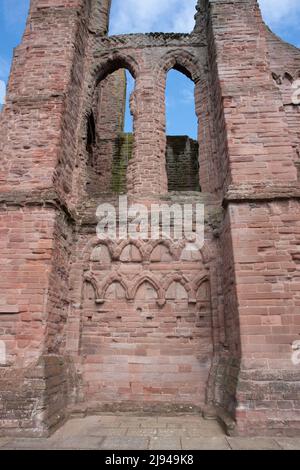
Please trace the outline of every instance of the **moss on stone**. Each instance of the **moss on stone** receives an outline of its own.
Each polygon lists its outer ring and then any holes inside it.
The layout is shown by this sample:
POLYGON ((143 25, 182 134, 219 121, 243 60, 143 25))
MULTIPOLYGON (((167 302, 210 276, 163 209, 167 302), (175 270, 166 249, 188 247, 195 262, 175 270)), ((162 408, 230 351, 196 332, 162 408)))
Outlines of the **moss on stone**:
POLYGON ((133 133, 121 133, 117 138, 115 144, 115 150, 113 158, 112 173, 112 178, 111 189, 113 193, 117 194, 121 194, 126 192, 126 178, 128 163, 132 157, 133 143, 133 133))

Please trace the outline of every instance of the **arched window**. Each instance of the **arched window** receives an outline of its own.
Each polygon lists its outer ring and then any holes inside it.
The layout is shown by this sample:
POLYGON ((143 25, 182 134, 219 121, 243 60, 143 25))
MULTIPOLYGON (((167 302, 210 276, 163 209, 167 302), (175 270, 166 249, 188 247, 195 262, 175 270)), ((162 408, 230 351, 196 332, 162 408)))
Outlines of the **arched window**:
POLYGON ((200 191, 199 176, 199 147, 197 139, 198 129, 198 121, 195 110, 195 86, 192 80, 188 76, 179 70, 172 69, 168 72, 166 86, 166 131, 167 135, 166 158, 166 165, 169 191, 200 191))
POLYGON ((93 195, 105 193, 126 193, 126 176, 128 163, 132 156, 133 144, 133 121, 130 111, 130 96, 134 87, 134 80, 131 74, 125 67, 115 64, 115 67, 105 73, 98 83, 94 93, 92 107, 87 119, 86 149, 88 154, 87 159, 87 190, 88 194, 93 195))

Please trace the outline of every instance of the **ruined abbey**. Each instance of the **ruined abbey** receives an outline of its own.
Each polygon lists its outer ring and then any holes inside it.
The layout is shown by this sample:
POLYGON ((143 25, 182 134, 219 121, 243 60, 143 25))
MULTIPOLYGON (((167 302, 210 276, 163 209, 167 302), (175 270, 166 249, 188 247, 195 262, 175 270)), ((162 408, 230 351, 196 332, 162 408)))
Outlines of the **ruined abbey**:
POLYGON ((32 0, 22 43, 15 50, 6 103, 0 115, 0 254, 0 435, 47 436, 70 416, 104 411, 154 413, 189 411, 220 419, 229 433, 239 435, 263 434, 295 436, 300 434, 300 108, 293 98, 294 86, 300 76, 300 51, 275 36, 265 25, 256 0, 199 0, 196 6, 195 29, 190 33, 108 35, 110 0, 32 0), (116 204, 120 194, 126 194, 133 204, 205 203, 205 243, 202 249, 189 251, 184 241, 141 239, 98 239, 96 210, 100 203, 116 204), (165 101, 166 74, 174 68, 194 82, 198 133, 198 142, 183 136, 166 136, 165 101), (127 70, 136 82, 129 102, 134 123, 132 134, 123 133, 127 70))

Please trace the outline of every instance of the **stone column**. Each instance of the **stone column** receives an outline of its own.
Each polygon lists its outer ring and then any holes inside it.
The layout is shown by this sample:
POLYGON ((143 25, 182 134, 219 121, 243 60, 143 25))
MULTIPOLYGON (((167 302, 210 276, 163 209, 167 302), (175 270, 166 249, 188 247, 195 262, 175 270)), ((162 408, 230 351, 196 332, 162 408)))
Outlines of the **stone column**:
POLYGON ((166 139, 165 134, 161 129, 161 107, 158 102, 159 94, 155 87, 155 80, 152 74, 151 63, 144 66, 145 67, 142 73, 136 78, 136 86, 134 94, 132 98, 132 110, 134 117, 134 158, 131 162, 128 169, 129 189, 130 193, 141 196, 148 195, 163 194, 167 192, 167 181, 165 161, 166 139))

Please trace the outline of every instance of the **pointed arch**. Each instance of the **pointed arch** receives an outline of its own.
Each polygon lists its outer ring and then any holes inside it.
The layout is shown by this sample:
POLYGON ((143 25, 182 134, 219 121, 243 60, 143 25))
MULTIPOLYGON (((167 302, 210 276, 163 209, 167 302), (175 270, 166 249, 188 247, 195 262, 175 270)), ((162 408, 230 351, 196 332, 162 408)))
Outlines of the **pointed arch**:
POLYGON ((89 261, 90 257, 93 250, 95 247, 103 245, 107 247, 111 257, 113 260, 113 256, 115 247, 115 243, 113 240, 109 239, 105 239, 101 240, 96 236, 89 240, 80 254, 80 256, 84 263, 90 262, 89 261))
POLYGON ((94 291, 95 295, 95 302, 99 297, 99 291, 96 279, 91 275, 89 274, 85 276, 84 275, 84 279, 82 287, 82 301, 84 297, 84 288, 86 284, 90 284, 92 287, 94 291))
POLYGON ((190 285, 189 279, 187 277, 180 273, 173 273, 169 275, 168 275, 164 281, 163 284, 163 288, 166 293, 170 286, 173 282, 177 282, 179 283, 184 287, 188 294, 192 289, 190 285))
POLYGON ((101 296, 100 300, 104 301, 105 299, 106 292, 111 285, 111 284, 115 283, 119 283, 123 288, 125 292, 126 299, 130 301, 130 296, 129 289, 127 284, 123 278, 119 273, 114 273, 110 275, 105 279, 101 288, 101 296))
POLYGON ((165 295, 167 295, 167 292, 170 287, 173 283, 178 283, 184 288, 187 293, 188 302, 191 303, 195 303, 196 301, 196 296, 194 291, 193 286, 189 279, 184 275, 181 273, 173 273, 169 275, 168 275, 163 284, 163 287, 165 291, 165 295))
POLYGON ((202 284, 207 281, 209 282, 209 277, 207 273, 203 273, 203 272, 199 274, 193 279, 193 286, 196 291, 198 290, 198 289, 201 285, 202 284))
POLYGON ((156 291, 158 296, 158 300, 163 300, 164 298, 165 291, 161 287, 159 279, 158 279, 151 273, 145 273, 141 276, 138 276, 132 288, 131 287, 130 295, 131 299, 134 299, 139 288, 143 283, 148 282, 156 291))
POLYGON ((185 50, 179 49, 175 49, 168 51, 165 55, 161 57, 157 66, 156 73, 161 79, 165 79, 167 73, 172 69, 174 69, 182 73, 187 77, 196 83, 200 80, 202 72, 202 65, 199 61, 197 57, 185 50))
POLYGON ((104 267, 110 266, 112 260, 111 259, 111 254, 107 245, 104 244, 100 244, 95 246, 91 252, 90 257, 90 262, 99 264, 104 267))
POLYGON ((184 246, 182 247, 180 255, 180 259, 181 261, 185 261, 189 260, 199 262, 204 262, 204 259, 202 250, 198 249, 195 243, 191 242, 191 243, 186 242, 184 246), (191 254, 195 251, 196 255, 195 257, 191 254), (191 245, 190 249, 188 249, 189 245, 191 245))
POLYGON ((146 248, 146 259, 147 261, 151 261, 151 257, 156 248, 161 245, 166 247, 168 250, 170 255, 173 259, 177 261, 179 258, 178 253, 178 249, 174 246, 174 242, 170 240, 166 239, 162 239, 152 242, 148 243, 147 247, 146 248))
POLYGON ((93 75, 96 85, 96 86, 109 75, 122 68, 126 69, 130 72, 134 79, 138 77, 140 70, 138 63, 132 55, 127 55, 117 51, 115 51, 108 54, 103 55, 100 60, 96 64, 93 70, 93 75))
POLYGON ((195 297, 198 301, 197 296, 198 292, 202 285, 206 283, 208 287, 207 297, 206 301, 209 302, 211 301, 211 295, 210 280, 208 275, 204 273, 200 273, 193 281, 193 290, 195 294, 195 297))
POLYGON ((122 254, 127 247, 131 245, 138 249, 139 252, 141 257, 141 261, 143 261, 145 257, 145 252, 143 246, 143 244, 141 240, 127 239, 118 244, 115 248, 114 253, 114 257, 119 260, 122 254))

